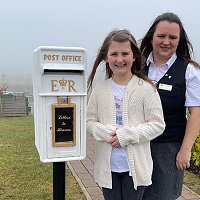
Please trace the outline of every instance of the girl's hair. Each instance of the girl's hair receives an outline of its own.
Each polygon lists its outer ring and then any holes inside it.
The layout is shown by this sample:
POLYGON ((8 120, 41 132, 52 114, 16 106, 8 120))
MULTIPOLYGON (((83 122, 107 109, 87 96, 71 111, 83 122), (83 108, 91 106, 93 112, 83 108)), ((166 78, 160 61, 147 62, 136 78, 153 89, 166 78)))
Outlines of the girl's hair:
POLYGON ((138 47, 135 39, 131 33, 127 30, 125 29, 121 29, 123 30, 114 30, 109 33, 105 39, 101 47, 98 52, 97 56, 93 65, 92 71, 89 76, 87 85, 88 87, 88 92, 91 87, 92 89, 92 85, 96 72, 96 71, 99 65, 104 62, 106 63, 106 78, 111 78, 113 74, 111 69, 110 69, 109 65, 106 61, 106 59, 109 47, 110 46, 112 41, 124 43, 123 42, 129 41, 131 46, 131 47, 135 60, 132 65, 131 72, 144 80, 149 82, 152 83, 147 77, 143 75, 142 70, 142 55, 138 47))
POLYGON ((193 53, 193 47, 191 43, 190 42, 182 23, 180 19, 176 14, 167 12, 160 15, 156 18, 146 34, 142 40, 140 45, 140 49, 142 53, 146 59, 153 50, 152 44, 151 42, 153 38, 153 35, 159 22, 163 21, 167 21, 171 23, 176 23, 179 25, 180 29, 180 38, 178 46, 176 52, 177 56, 184 59, 188 62, 193 64, 194 66, 199 67, 198 63, 192 60, 191 56, 193 53))

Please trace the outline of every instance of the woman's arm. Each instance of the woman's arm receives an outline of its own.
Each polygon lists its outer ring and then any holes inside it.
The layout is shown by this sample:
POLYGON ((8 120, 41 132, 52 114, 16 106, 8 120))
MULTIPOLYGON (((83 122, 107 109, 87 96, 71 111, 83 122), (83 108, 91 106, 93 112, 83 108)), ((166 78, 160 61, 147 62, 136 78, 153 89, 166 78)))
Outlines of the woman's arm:
POLYGON ((177 155, 176 160, 176 165, 178 169, 184 169, 189 168, 190 164, 191 154, 191 150, 194 143, 198 135, 200 128, 200 106, 196 106, 192 107, 188 107, 190 115, 188 119, 186 129, 185 134, 180 150, 177 155))

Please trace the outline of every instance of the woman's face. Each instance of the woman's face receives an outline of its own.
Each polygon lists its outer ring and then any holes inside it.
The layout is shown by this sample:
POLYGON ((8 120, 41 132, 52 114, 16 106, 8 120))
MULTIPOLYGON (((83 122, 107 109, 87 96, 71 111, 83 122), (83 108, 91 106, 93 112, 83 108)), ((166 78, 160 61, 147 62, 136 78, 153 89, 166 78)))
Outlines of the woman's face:
POLYGON ((132 75, 131 70, 132 65, 134 60, 135 60, 134 57, 131 47, 130 41, 122 42, 118 42, 112 41, 108 49, 108 51, 106 61, 109 65, 109 66, 113 73, 114 77, 117 76, 117 77, 124 76, 128 76, 132 75))
POLYGON ((156 29, 153 35, 152 43, 153 49, 153 54, 154 60, 160 63, 160 64, 164 63, 175 53, 179 43, 180 37, 180 28, 178 24, 173 22, 172 23, 167 21, 160 21, 157 25, 156 29))

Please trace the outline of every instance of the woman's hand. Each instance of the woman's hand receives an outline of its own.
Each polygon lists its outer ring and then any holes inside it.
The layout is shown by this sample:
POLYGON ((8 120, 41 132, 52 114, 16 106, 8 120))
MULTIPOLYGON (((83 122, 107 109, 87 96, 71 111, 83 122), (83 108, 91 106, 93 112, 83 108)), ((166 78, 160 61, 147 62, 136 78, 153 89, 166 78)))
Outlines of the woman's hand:
POLYGON ((176 165, 178 170, 184 170, 190 167, 191 151, 186 151, 180 150, 177 155, 176 158, 176 165))

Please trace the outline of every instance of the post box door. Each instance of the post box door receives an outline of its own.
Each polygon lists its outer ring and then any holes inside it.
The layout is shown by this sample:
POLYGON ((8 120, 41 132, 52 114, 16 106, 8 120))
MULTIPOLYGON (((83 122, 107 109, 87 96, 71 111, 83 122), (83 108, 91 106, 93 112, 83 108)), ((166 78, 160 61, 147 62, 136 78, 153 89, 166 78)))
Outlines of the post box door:
POLYGON ((71 157, 75 156, 76 157, 80 156, 81 152, 81 104, 82 104, 80 95, 75 97, 71 97, 71 102, 72 106, 67 107, 63 106, 63 107, 57 106, 57 98, 55 97, 45 97, 45 101, 46 108, 45 106, 47 116, 49 116, 46 120, 46 135, 47 147, 46 145, 48 155, 47 156, 50 160, 50 158, 67 157, 71 157), (57 113, 53 112, 51 109, 56 109, 57 113), (70 123, 69 128, 67 125, 68 121, 70 121, 70 123), (69 119, 67 121, 67 118, 71 118, 69 119), (75 109, 74 107, 75 104, 75 109), (52 107, 53 104, 53 108, 52 107))

